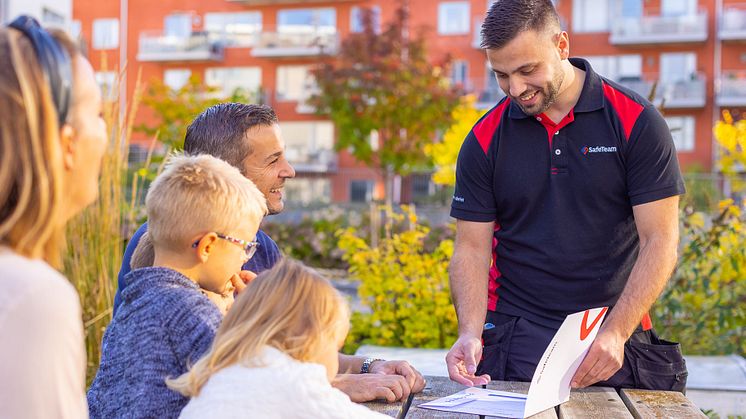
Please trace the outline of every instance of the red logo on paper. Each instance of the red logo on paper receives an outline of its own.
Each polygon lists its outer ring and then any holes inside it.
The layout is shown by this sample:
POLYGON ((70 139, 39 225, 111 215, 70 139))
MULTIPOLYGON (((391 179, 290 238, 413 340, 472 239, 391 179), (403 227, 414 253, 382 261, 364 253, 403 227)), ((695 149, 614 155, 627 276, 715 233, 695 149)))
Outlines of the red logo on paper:
POLYGON ((595 327, 607 311, 609 307, 604 307, 601 311, 595 318, 588 328, 587 323, 590 310, 585 310, 584 314, 580 329, 580 340, 582 341, 586 339, 590 333, 595 327))

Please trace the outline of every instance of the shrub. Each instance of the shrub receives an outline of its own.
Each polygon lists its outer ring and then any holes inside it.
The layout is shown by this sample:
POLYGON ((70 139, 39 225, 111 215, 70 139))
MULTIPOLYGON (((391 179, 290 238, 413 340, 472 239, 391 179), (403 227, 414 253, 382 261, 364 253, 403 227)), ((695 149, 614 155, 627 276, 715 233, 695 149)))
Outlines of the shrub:
POLYGON ((710 221, 702 212, 692 212, 684 217, 680 262, 675 274, 654 307, 656 326, 663 333, 681 342, 683 350, 690 354, 712 355, 738 353, 746 356, 746 246, 746 219, 740 207, 727 200, 720 203, 720 212, 710 221))
POLYGON ((391 209, 387 209, 387 233, 376 247, 372 247, 350 227, 339 233, 339 246, 344 251, 343 258, 349 265, 349 276, 360 281, 358 292, 361 302, 371 312, 355 312, 352 317, 352 325, 345 349, 352 352, 359 344, 427 348, 443 348, 451 346, 457 336, 457 320, 450 296, 448 277, 448 264, 453 251, 453 241, 449 239, 441 240, 432 251, 426 251, 425 242, 431 230, 418 222, 413 209, 405 206, 402 214, 395 214, 391 209), (409 228, 403 231, 396 231, 390 226, 408 222, 409 228))

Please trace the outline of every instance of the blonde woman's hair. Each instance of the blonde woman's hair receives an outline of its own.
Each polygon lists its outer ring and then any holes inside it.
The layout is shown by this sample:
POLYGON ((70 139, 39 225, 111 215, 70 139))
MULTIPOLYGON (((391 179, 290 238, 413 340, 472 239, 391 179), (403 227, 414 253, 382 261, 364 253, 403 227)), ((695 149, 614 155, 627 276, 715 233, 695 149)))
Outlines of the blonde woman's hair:
MULTIPOLYGON (((58 116, 52 97, 51 90, 33 47, 28 38, 16 30, 3 27, 0 31, 0 56, 4 58, 0 68, 0 243, 8 246, 17 253, 27 257, 43 259, 53 266, 61 268, 61 255, 64 248, 64 226, 65 222, 62 178, 63 170, 58 116)), ((59 31, 50 31, 53 37, 68 53, 74 63, 81 54, 80 48, 72 42, 68 36, 59 31)), ((74 107, 75 99, 74 94, 71 102, 74 107)))
POLYGON ((146 204, 148 219, 148 234, 155 250, 161 248, 180 252, 196 235, 213 231, 223 234, 230 234, 248 221, 254 221, 258 225, 267 212, 266 199, 252 181, 244 177, 236 168, 221 160, 209 155, 199 155, 193 156, 177 154, 171 156, 163 173, 157 177, 150 187, 146 199, 146 204))
POLYGON ((240 364, 249 367, 261 367, 256 358, 265 346, 271 346, 300 361, 311 361, 331 345, 336 345, 341 338, 340 334, 349 321, 349 309, 346 302, 329 281, 313 270, 296 261, 285 258, 253 280, 239 296, 221 324, 211 348, 188 372, 177 378, 166 381, 169 387, 188 397, 197 396, 203 386, 214 373, 231 365, 240 364))

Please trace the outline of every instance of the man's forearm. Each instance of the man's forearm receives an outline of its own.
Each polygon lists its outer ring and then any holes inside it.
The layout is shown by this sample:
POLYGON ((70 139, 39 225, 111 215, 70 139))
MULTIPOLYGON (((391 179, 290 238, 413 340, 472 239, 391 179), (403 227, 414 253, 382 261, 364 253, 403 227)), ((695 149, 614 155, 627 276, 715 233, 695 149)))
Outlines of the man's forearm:
POLYGON ((645 313, 649 310, 664 288, 675 266, 677 259, 677 235, 668 234, 653 238, 642 243, 638 257, 630 275, 628 282, 603 327, 608 330, 612 330, 624 337, 625 341, 632 334, 645 313))
POLYGON ((479 252, 473 252, 468 249, 454 251, 449 268, 451 293, 458 319, 459 335, 480 336, 487 308, 488 277, 489 271, 489 253, 479 252))

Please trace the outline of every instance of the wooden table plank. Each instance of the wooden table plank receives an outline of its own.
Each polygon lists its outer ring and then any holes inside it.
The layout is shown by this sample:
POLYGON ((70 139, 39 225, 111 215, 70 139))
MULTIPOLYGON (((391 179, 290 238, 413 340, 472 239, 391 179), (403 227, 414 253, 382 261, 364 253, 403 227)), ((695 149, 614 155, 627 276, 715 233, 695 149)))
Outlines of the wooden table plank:
POLYGON ((564 403, 559 406, 559 419, 593 419, 610 418, 631 419, 632 417, 628 409, 617 393, 613 388, 597 387, 590 387, 571 391, 569 402, 564 403))
POLYGON ((426 386, 422 393, 416 395, 406 415, 406 419, 415 418, 443 418, 466 419, 475 419, 479 416, 468 414, 462 414, 419 408, 415 407, 421 404, 461 391, 467 387, 452 381, 447 377, 440 377, 428 376, 426 379, 426 386))
POLYGON ((642 390, 624 389, 621 392, 621 397, 634 418, 638 419, 659 418, 674 418, 678 419, 701 418, 708 417, 680 392, 642 390))

